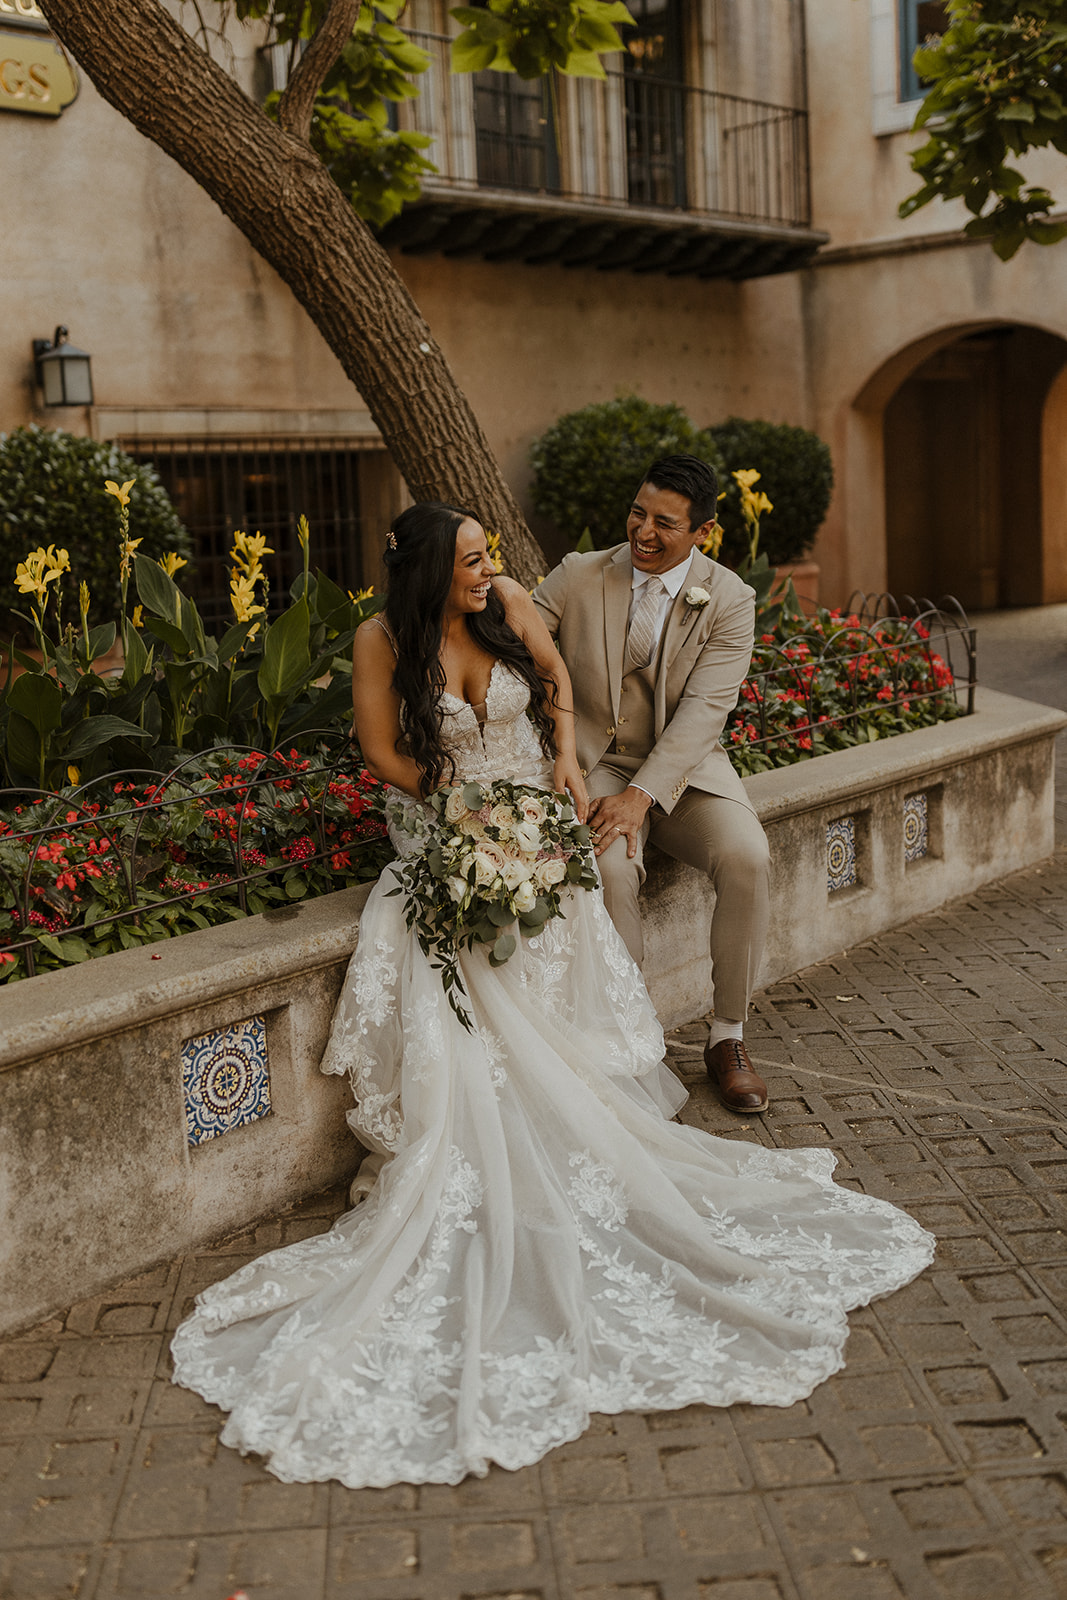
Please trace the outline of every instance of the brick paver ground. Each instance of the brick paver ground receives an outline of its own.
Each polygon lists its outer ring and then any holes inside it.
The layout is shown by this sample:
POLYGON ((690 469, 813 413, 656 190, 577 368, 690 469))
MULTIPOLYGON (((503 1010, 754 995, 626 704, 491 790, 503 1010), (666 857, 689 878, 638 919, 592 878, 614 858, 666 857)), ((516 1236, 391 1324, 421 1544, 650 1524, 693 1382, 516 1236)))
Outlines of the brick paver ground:
POLYGON ((700 1027, 672 1036, 672 1061, 695 1091, 685 1117, 720 1134, 779 1146, 832 1145, 843 1182, 901 1203, 939 1236, 938 1262, 915 1284, 853 1317, 846 1370, 790 1410, 739 1406, 597 1420, 586 1436, 532 1468, 451 1487, 352 1492, 335 1485, 286 1486, 217 1443, 218 1412, 168 1383, 168 1337, 196 1291, 265 1249, 326 1227, 343 1204, 336 1192, 95 1298, 0 1346, 0 1595, 5 1600, 223 1600, 240 1586, 255 1600, 895 1600, 1053 1600, 1067 1593, 1067 1129, 1067 850, 1054 859, 778 985, 759 998, 748 1038, 774 1092, 770 1115, 745 1123, 720 1110, 700 1077, 700 1027))

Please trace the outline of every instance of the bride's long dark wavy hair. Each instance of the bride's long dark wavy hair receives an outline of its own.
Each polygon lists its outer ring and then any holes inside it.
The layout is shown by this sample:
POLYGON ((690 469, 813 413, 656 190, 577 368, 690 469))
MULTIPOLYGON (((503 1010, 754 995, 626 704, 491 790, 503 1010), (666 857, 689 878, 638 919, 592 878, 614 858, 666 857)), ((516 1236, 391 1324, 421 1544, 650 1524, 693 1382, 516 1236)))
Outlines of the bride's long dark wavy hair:
MULTIPOLYGON (((398 652, 393 685, 400 698, 402 735, 409 753, 423 773, 426 793, 453 779, 456 769, 443 744, 441 696, 446 681, 440 660, 444 608, 453 579, 458 529, 464 520, 479 521, 474 513, 442 503, 426 502, 410 507, 394 520, 383 558, 389 576, 383 613, 398 652)), ((467 630, 474 641, 526 683, 530 692, 529 714, 549 760, 556 754, 548 693, 527 646, 506 621, 503 600, 491 589, 483 611, 466 615, 467 630)))

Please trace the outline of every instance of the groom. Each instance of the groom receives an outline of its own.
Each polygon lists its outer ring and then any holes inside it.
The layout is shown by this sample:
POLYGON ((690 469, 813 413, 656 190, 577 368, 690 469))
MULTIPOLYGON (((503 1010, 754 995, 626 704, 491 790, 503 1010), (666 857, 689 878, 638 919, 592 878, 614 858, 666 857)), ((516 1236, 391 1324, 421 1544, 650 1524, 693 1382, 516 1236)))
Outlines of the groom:
POLYGON ((703 1059, 725 1107, 745 1115, 766 1110, 768 1093, 744 1049, 743 1026, 767 931, 769 858, 766 837, 719 739, 748 669, 754 638, 754 594, 740 578, 699 551, 715 524, 718 484, 712 467, 690 455, 671 455, 652 463, 635 495, 627 523, 627 544, 605 551, 568 555, 532 594, 568 667, 574 688, 579 760, 587 776, 593 834, 609 913, 635 961, 641 966, 644 949, 637 893, 645 877, 641 854, 646 840, 708 875, 717 896, 710 930, 715 1013, 703 1059))

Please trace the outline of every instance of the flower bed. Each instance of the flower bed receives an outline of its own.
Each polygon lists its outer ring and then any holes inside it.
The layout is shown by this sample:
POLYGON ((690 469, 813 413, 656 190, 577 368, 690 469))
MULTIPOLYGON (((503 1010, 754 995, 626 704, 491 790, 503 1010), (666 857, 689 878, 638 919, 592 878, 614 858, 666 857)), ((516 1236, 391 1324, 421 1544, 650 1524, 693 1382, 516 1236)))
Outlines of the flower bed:
POLYGON ((956 684, 967 690, 967 711, 973 703, 975 652, 974 634, 963 615, 930 608, 913 617, 819 609, 809 616, 798 607, 783 608, 772 631, 759 635, 737 708, 728 719, 723 740, 735 768, 745 776, 852 746, 869 743, 963 715, 956 684))
POLYGON ((392 854, 385 837, 379 786, 354 760, 346 738, 337 734, 306 756, 295 747, 269 756, 257 751, 220 749, 192 758, 161 779, 110 778, 12 807, 0 820, 0 982, 156 941, 373 879, 392 854))

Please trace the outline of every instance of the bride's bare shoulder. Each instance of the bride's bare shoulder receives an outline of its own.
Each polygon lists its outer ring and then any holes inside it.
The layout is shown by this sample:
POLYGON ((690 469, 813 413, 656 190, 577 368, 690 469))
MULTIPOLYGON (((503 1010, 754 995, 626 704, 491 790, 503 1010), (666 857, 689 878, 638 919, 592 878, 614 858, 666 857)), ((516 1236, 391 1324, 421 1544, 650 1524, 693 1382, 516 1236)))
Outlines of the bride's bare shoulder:
POLYGON ((353 663, 365 670, 388 669, 391 676, 396 657, 396 645, 384 619, 376 615, 362 623, 357 629, 353 641, 353 663))

